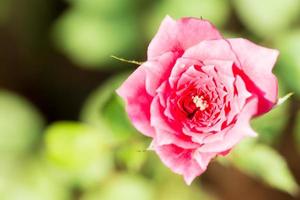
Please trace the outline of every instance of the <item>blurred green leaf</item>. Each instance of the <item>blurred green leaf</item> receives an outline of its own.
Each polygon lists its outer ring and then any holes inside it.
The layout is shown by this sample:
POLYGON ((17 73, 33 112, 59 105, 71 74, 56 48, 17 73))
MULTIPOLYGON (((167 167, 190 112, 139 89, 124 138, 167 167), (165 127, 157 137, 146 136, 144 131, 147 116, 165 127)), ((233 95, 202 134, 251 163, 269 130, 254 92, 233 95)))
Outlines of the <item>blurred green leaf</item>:
POLYGON ((300 96, 300 59, 299 55, 300 49, 300 30, 297 30, 284 34, 280 37, 277 38, 276 43, 275 43, 277 48, 279 48, 281 54, 279 58, 279 63, 277 68, 276 66, 276 69, 281 77, 283 78, 283 80, 292 91, 293 93, 294 91, 296 96, 300 96))
POLYGON ((253 177, 258 178, 262 180, 266 183, 273 187, 291 194, 294 195, 298 192, 299 188, 283 157, 277 152, 269 146, 257 143, 255 140, 249 139, 239 144, 231 153, 229 157, 229 161, 243 172, 253 177))
POLYGON ((7 195, 8 192, 7 191, 11 186, 12 185, 14 180, 12 180, 16 177, 15 173, 18 169, 18 168, 20 161, 16 159, 9 156, 5 156, 7 157, 1 157, 0 168, 0 199, 4 199, 5 195, 7 195))
POLYGON ((157 190, 157 195, 156 199, 161 200, 170 200, 168 199, 177 200, 183 200, 198 199, 213 200, 217 199, 210 193, 200 188, 202 188, 197 181, 194 181, 191 186, 187 186, 183 179, 181 175, 176 174, 163 164, 154 151, 145 151, 148 157, 147 162, 144 166, 143 172, 148 176, 152 178, 157 190))
POLYGON ((77 184, 84 187, 100 182, 108 176, 113 168, 113 158, 108 145, 105 140, 99 132, 88 125, 77 122, 56 122, 46 129, 45 136, 46 154, 48 159, 56 166, 60 168, 77 184))
POLYGON ((133 133, 137 132, 133 128, 128 119, 127 114, 124 107, 120 101, 119 97, 118 97, 114 92, 109 100, 103 105, 102 112, 103 120, 107 123, 114 133, 114 134, 118 134, 118 138, 122 138, 126 139, 132 136, 132 131, 133 133))
POLYGON ((0 25, 1 25, 6 22, 9 16, 11 7, 11 1, 9 0, 1 0, 0 3, 0 25))
MULTIPOLYGON (((259 135, 259 140, 270 145, 276 143, 280 137, 280 134, 282 134, 284 128, 288 121, 288 117, 290 102, 289 100, 284 103, 283 104, 276 107, 267 113, 252 120, 251 124, 254 129, 259 135)), ((279 96, 282 96, 287 93, 283 83, 280 79, 279 81, 279 96)))
POLYGON ((47 168, 42 162, 34 160, 25 161, 23 160, 5 160, 5 162, 2 161, 0 164, 0 173, 1 177, 0 182, 0 199, 7 200, 54 200, 67 200, 70 196, 68 188, 61 181, 51 174, 47 168))
POLYGON ((108 19, 85 15, 73 9, 65 13, 56 23, 54 27, 54 39, 57 46, 73 61, 82 67, 93 68, 104 68, 113 65, 107 65, 111 60, 110 55, 122 55, 123 57, 127 55, 135 49, 139 36, 135 20, 134 18, 108 19))
POLYGON ((83 107, 81 114, 81 118, 83 121, 96 127, 101 131, 102 131, 107 138, 109 140, 113 143, 117 143, 126 141, 134 135, 136 131, 132 126, 128 118, 122 101, 117 95, 115 91, 121 84, 127 76, 127 74, 123 74, 112 78, 105 83, 97 89, 87 98, 86 102, 83 107))
POLYGON ((36 143, 38 138, 42 131, 44 125, 44 121, 42 117, 38 111, 28 102, 23 98, 13 93, 4 90, 0 90, 0 139, 0 156, 7 155, 11 156, 16 155, 27 153, 34 148, 34 144, 36 143))
POLYGON ((295 122, 294 135, 295 139, 295 143, 297 147, 299 154, 300 152, 300 111, 298 111, 295 122))
POLYGON ((114 17, 114 18, 122 16, 125 17, 133 13, 137 8, 136 9, 137 2, 133 0, 112 0, 108 1, 104 0, 66 0, 73 4, 73 8, 74 8, 79 11, 91 15, 95 16, 108 17, 114 17))
POLYGON ((154 200, 155 195, 155 191, 153 186, 152 186, 150 182, 143 178, 136 175, 122 174, 124 175, 119 175, 112 177, 110 181, 106 184, 99 190, 85 194, 82 200, 100 200, 98 199, 105 200, 154 200))
POLYGON ((198 200, 202 200, 200 199, 207 200, 216 200, 217 198, 206 192, 205 192, 203 188, 201 190, 198 184, 193 186, 187 186, 180 176, 173 176, 168 179, 161 183, 161 184, 157 185, 159 194, 157 199, 160 200, 193 200, 191 199, 198 200))
POLYGON ((233 0, 233 3, 236 9, 238 15, 240 19, 246 27, 254 33, 260 36, 265 37, 269 39, 277 35, 283 31, 291 27, 291 24, 299 17, 300 9, 300 1, 298 0, 245 0, 233 0))
POLYGON ((117 148, 115 152, 116 154, 117 165, 124 166, 125 166, 128 171, 133 172, 139 172, 146 160, 148 156, 146 149, 147 149, 148 145, 141 141, 134 141, 136 142, 127 143, 117 148))
POLYGON ((227 1, 221 0, 188 0, 184 1, 180 0, 166 0, 162 1, 159 1, 154 9, 149 13, 147 26, 147 34, 151 39, 158 28, 160 23, 165 16, 169 15, 172 17, 177 19, 183 17, 196 17, 200 18, 201 17, 209 20, 213 23, 218 27, 224 26, 228 20, 230 15, 230 6, 227 1))

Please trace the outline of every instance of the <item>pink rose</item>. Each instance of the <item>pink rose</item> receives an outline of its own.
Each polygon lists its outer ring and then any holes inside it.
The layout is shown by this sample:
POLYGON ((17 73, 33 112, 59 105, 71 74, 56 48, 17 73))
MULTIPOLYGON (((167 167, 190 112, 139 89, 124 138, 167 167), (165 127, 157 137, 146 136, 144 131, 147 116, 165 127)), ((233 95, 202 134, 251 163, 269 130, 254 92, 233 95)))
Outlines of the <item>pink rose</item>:
POLYGON ((145 135, 154 138, 150 146, 158 155, 164 164, 176 173, 183 175, 187 184, 191 183, 194 178, 205 171, 210 160, 218 155, 225 155, 242 139, 247 136, 255 136, 256 134, 249 125, 251 118, 267 112, 274 107, 277 101, 277 93, 278 87, 276 78, 271 71, 278 56, 278 51, 259 46, 245 39, 238 38, 234 39, 224 39, 215 27, 209 21, 192 18, 183 18, 177 21, 167 16, 163 21, 157 33, 148 47, 148 60, 138 67, 116 92, 126 101, 126 109, 131 120, 135 127, 145 135))

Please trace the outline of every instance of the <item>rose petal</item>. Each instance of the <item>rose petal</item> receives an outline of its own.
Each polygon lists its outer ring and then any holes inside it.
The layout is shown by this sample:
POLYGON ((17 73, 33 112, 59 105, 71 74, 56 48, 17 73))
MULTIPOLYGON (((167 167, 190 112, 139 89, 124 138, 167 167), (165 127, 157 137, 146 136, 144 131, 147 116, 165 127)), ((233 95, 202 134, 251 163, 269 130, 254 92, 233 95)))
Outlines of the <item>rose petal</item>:
POLYGON ((222 37, 218 31, 211 23, 207 21, 194 18, 182 18, 177 21, 173 20, 170 16, 166 16, 164 20, 163 20, 157 33, 151 42, 148 48, 148 59, 151 59, 157 56, 159 56, 166 52, 170 51, 175 52, 182 52, 190 47, 195 45, 204 40, 221 39, 222 37))
POLYGON ((203 41, 196 45, 186 50, 182 57, 186 59, 197 59, 200 61, 204 62, 207 60, 215 60, 230 61, 237 62, 237 58, 234 52, 233 52, 229 42, 225 40, 221 39, 217 40, 213 40, 203 41))
POLYGON ((155 129, 163 130, 167 131, 171 133, 177 133, 180 127, 180 125, 177 121, 178 124, 170 124, 170 122, 166 117, 163 112, 164 112, 163 108, 160 103, 159 98, 157 95, 153 100, 150 108, 151 118, 150 123, 151 121, 151 126, 157 128, 155 129))
POLYGON ((235 84, 237 91, 238 94, 236 96, 236 103, 238 106, 239 110, 242 110, 245 104, 247 99, 252 96, 250 92, 249 94, 249 91, 247 91, 245 83, 240 76, 237 76, 236 79, 235 84))
POLYGON ((203 140, 206 136, 206 133, 193 132, 189 127, 184 127, 182 130, 182 132, 186 135, 191 137, 193 142, 195 143, 202 144, 203 144, 203 140))
POLYGON ((202 169, 203 170, 205 171, 206 170, 208 165, 212 158, 213 159, 217 154, 215 153, 203 153, 196 150, 193 154, 193 157, 197 162, 202 169))
POLYGON ((259 112, 258 114, 266 112, 270 110, 274 106, 277 101, 278 91, 278 85, 276 77, 272 74, 272 70, 279 54, 278 50, 272 49, 267 48, 259 46, 245 39, 238 38, 236 39, 228 39, 228 40, 237 56, 239 60, 242 69, 245 73, 255 84, 263 93, 263 95, 257 91, 257 95, 261 95, 269 101, 269 103, 267 102, 260 101, 259 112))
POLYGON ((210 65, 215 66, 216 70, 217 68, 218 73, 225 75, 232 78, 234 77, 232 66, 233 66, 233 61, 217 60, 205 60, 203 61, 204 65, 210 65))
POLYGON ((184 180, 189 186, 194 179, 194 178, 198 176, 204 172, 204 171, 193 157, 193 150, 189 150, 181 148, 175 145, 165 145, 163 146, 159 146, 155 147, 155 150, 164 164, 168 167, 174 172, 176 173, 184 176, 184 180))
POLYGON ((257 135, 252 129, 250 126, 250 120, 253 115, 257 112, 257 100, 256 98, 252 98, 245 106, 241 113, 239 114, 238 119, 235 125, 227 132, 222 141, 220 141, 212 143, 205 144, 197 149, 201 152, 222 152, 232 148, 235 145, 242 139, 246 136, 252 136, 252 137, 257 135))
POLYGON ((158 99, 159 97, 160 104, 164 107, 166 107, 166 103, 168 96, 170 90, 169 89, 167 82, 163 82, 156 91, 157 93, 158 99))
POLYGON ((178 58, 171 72, 169 79, 169 83, 172 88, 174 88, 177 83, 178 80, 186 70, 190 67, 194 65, 195 66, 202 66, 203 64, 197 60, 195 59, 178 58))
POLYGON ((192 65, 184 72, 178 80, 177 84, 177 88, 178 87, 186 85, 192 81, 199 80, 201 80, 201 82, 207 82, 212 81, 212 77, 209 77, 205 74, 196 69, 194 65, 192 65))
POLYGON ((143 66, 145 68, 146 74, 146 90, 150 95, 154 96, 156 93, 157 88, 161 85, 163 81, 168 80, 168 78, 175 62, 176 57, 174 53, 170 52, 168 52, 158 57, 154 60, 146 62, 143 66))
POLYGON ((146 92, 145 85, 145 73, 144 69, 141 65, 139 68, 135 70, 121 86, 116 90, 117 94, 125 100, 126 104, 126 110, 133 124, 139 131, 147 136, 153 137, 155 133, 153 128, 150 125, 150 104, 153 98, 146 92))
POLYGON ((224 137, 225 136, 227 132, 231 127, 229 127, 231 126, 227 127, 222 130, 221 131, 214 134, 210 134, 203 139, 203 143, 208 144, 206 143, 211 143, 219 141, 223 141, 224 137))
POLYGON ((187 136, 170 133, 164 130, 156 130, 156 136, 153 140, 157 146, 169 145, 173 144, 181 148, 188 149, 195 149, 199 147, 200 145, 200 144, 193 142, 190 137, 189 139, 187 136))

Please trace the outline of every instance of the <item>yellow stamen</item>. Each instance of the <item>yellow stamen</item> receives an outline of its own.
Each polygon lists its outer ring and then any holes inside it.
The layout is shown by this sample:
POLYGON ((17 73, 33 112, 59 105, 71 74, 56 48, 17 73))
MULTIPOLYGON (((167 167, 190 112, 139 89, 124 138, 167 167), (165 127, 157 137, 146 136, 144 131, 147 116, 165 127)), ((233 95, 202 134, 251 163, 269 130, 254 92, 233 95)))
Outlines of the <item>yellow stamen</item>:
POLYGON ((207 101, 204 100, 203 96, 194 96, 192 97, 193 103, 197 106, 195 107, 200 108, 201 111, 205 110, 208 106, 207 101))

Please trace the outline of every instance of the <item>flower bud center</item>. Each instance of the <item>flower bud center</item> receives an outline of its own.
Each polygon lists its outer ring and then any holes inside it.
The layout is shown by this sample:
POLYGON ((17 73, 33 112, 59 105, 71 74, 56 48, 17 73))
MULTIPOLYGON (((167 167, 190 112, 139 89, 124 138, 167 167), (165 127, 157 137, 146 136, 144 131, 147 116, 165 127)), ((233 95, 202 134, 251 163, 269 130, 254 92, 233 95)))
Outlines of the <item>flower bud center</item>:
POLYGON ((203 96, 193 96, 192 98, 193 102, 198 109, 199 107, 200 111, 201 111, 205 110, 208 106, 207 101, 204 100, 203 96))

